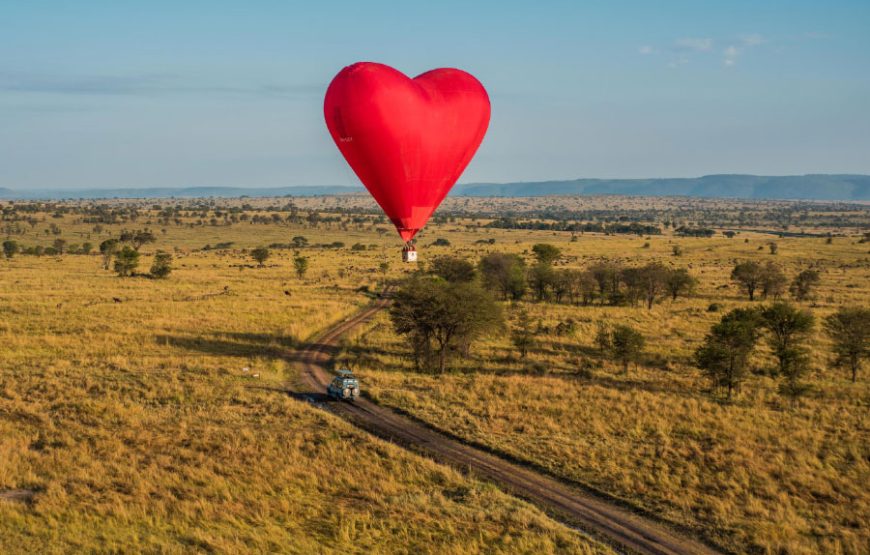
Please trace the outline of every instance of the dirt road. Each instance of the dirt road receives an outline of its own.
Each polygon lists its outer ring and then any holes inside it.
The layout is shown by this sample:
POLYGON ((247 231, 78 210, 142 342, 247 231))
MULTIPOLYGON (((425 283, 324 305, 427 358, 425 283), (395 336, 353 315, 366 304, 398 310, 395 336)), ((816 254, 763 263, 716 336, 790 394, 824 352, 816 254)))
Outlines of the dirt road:
MULTIPOLYGON (((539 506, 555 517, 590 533, 617 548, 643 554, 710 554, 718 552, 696 540, 681 535, 663 525, 549 477, 448 437, 413 420, 365 399, 354 402, 332 402, 324 403, 330 410, 373 434, 429 456, 440 462, 465 470, 539 506)), ((336 350, 339 338, 354 328, 363 324, 387 305, 388 301, 381 299, 352 317, 324 332, 297 355, 302 365, 303 394, 310 400, 325 402, 325 389, 332 376, 326 367, 336 350)))

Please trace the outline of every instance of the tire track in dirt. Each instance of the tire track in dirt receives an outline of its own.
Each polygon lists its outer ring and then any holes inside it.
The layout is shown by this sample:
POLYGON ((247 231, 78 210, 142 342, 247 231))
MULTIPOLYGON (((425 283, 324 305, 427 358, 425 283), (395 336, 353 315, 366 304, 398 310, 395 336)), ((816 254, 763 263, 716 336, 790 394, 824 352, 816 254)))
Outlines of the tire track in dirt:
MULTIPOLYGON (((474 474, 519 497, 534 503, 556 518, 575 526, 618 548, 645 555, 677 555, 714 554, 719 552, 695 539, 683 535, 654 520, 632 512, 604 499, 435 431, 408 417, 363 398, 353 402, 328 402, 328 409, 375 435, 428 456, 437 461, 474 474)), ((367 308, 320 334, 296 356, 301 365, 301 375, 304 391, 297 392, 312 401, 323 399, 326 386, 333 377, 326 367, 342 336, 368 321, 389 303, 388 299, 380 298, 367 308)))

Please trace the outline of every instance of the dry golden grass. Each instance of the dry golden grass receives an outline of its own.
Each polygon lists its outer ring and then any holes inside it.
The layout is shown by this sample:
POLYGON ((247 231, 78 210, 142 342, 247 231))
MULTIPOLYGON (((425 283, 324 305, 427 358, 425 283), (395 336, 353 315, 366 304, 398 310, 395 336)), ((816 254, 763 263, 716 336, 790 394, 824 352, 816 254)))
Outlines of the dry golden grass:
MULTIPOLYGON (((313 252, 311 270, 304 281, 293 276, 290 251, 276 251, 264 269, 246 268, 252 261, 242 252, 193 252, 206 243, 232 239, 247 247, 290 238, 287 229, 277 226, 236 226, 220 230, 173 228, 145 251, 140 270, 148 270, 151 251, 177 248, 174 273, 166 280, 119 278, 101 268, 101 256, 17 257, 0 263, 0 491, 22 488, 36 491, 29 504, 0 500, 0 553, 131 552, 244 552, 601 553, 609 550, 546 517, 542 512, 489 486, 369 436, 333 416, 288 396, 283 387, 295 374, 286 357, 300 342, 370 301, 355 289, 376 283, 377 252, 358 258, 367 268, 352 269, 331 251, 313 252)), ((85 241, 89 226, 60 221, 69 243, 85 241)), ((25 245, 53 240, 41 233, 16 238, 25 245)), ((351 240, 346 232, 322 230, 323 240, 351 240)), ((107 225, 102 238, 121 228, 107 225)))
MULTIPOLYGON (((0 501, 0 551, 127 551, 588 552, 603 549, 520 502, 455 472, 375 440, 331 416, 276 391, 295 374, 284 356, 305 339, 369 301, 359 289, 380 284, 379 263, 390 262, 388 277, 396 278, 412 270, 398 262, 398 240, 367 225, 325 223, 312 227, 282 224, 162 225, 147 211, 137 222, 105 226, 101 234, 72 214, 57 219, 41 213, 37 227, 13 238, 23 245, 52 244, 45 227, 56 222, 68 243, 98 242, 125 229, 154 228, 158 243, 143 247, 142 271, 156 248, 173 251, 175 270, 168 280, 122 279, 102 269, 100 256, 18 257, 0 263, 0 489, 31 488, 37 492, 31 505, 0 501), (306 278, 294 277, 290 250, 274 251, 265 268, 255 268, 245 249, 288 240, 302 234, 313 243, 363 243, 367 251, 303 249, 312 260, 306 278), (231 241, 233 247, 223 251, 198 251, 202 246, 231 241)), ((714 401, 688 357, 720 313, 706 311, 712 301, 728 309, 746 304, 727 278, 734 260, 776 259, 790 276, 813 263, 821 269, 822 283, 814 312, 821 317, 843 304, 868 304, 870 277, 868 246, 846 236, 834 240, 778 238, 779 255, 766 253, 771 234, 745 232, 730 240, 584 235, 572 243, 568 233, 473 228, 475 221, 461 220, 429 227, 420 237, 421 260, 445 253, 476 258, 489 251, 528 252, 533 243, 550 241, 566 251, 565 267, 583 267, 604 257, 634 265, 657 259, 689 268, 702 281, 696 298, 657 305, 653 310, 522 303, 545 329, 572 317, 578 324, 573 337, 542 333, 528 362, 519 360, 505 337, 492 338, 449 375, 435 377, 412 372, 401 341, 391 332, 386 317, 350 340, 348 354, 370 395, 435 426, 595 488, 688 527, 734 551, 860 553, 868 550, 868 440, 870 392, 866 375, 853 387, 843 372, 827 368, 827 337, 816 334, 814 392, 792 409, 777 395, 773 379, 753 376, 733 405, 714 401), (636 325, 649 340, 647 360, 625 376, 592 350, 592 337, 599 320, 636 325), (451 247, 429 246, 438 237, 450 239, 451 247), (683 247, 683 257, 671 256, 673 243, 683 247)), ((353 199, 299 201, 321 209, 360 202, 353 199)), ((523 202, 475 200, 473 208, 522 207, 523 202)), ((284 200, 246 200, 256 206, 283 204, 284 200)), ((617 200, 605 198, 592 205, 605 208, 617 200)))
MULTIPOLYGON (((865 244, 842 238, 829 245, 818 239, 779 239, 779 255, 757 250, 763 236, 749 234, 750 244, 741 240, 653 238, 651 248, 639 248, 644 240, 588 235, 571 244, 562 234, 502 232, 495 245, 507 243, 507 250, 526 252, 534 241, 549 240, 566 250, 569 266, 581 267, 604 256, 630 264, 656 260, 689 266, 701 282, 697 298, 665 301, 649 311, 641 307, 576 307, 531 302, 518 303, 545 329, 571 318, 577 322, 577 331, 569 337, 543 331, 527 361, 521 361, 506 336, 489 339, 470 359, 455 362, 455 371, 442 377, 415 373, 402 340, 393 334, 386 315, 349 341, 345 357, 356 369, 371 396, 381 403, 399 408, 442 430, 540 467, 555 475, 584 484, 686 527, 735 552, 792 553, 866 553, 870 547, 870 416, 870 385, 865 374, 858 384, 849 384, 846 372, 829 367, 828 339, 820 330, 814 334, 812 392, 793 407, 778 394, 775 379, 752 375, 735 403, 724 403, 710 396, 708 383, 691 364, 691 355, 712 323, 730 308, 749 305, 728 281, 732 262, 749 258, 774 259, 792 276, 811 262, 821 268, 822 284, 813 311, 819 319, 841 305, 867 304, 870 299, 870 261, 865 244), (648 339, 646 360, 627 374, 598 354, 592 342, 599 320, 635 325, 648 339), (684 246, 684 255, 677 260, 670 256, 669 240, 684 246), (706 311, 712 301, 724 306, 718 314, 706 311), (510 235, 524 237, 518 244, 508 243, 510 235)), ((763 346, 755 360, 759 367, 770 363, 763 346)))

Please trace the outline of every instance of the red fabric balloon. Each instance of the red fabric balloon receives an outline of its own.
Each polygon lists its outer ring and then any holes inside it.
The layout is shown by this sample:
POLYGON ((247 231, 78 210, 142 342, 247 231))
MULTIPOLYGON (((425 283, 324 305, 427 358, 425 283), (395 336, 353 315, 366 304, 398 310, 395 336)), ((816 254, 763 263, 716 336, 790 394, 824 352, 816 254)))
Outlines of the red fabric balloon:
POLYGON ((462 70, 446 68, 432 70, 411 79, 391 67, 379 63, 361 62, 344 68, 334 77, 327 90, 324 103, 326 124, 333 139, 350 166, 396 227, 403 240, 409 241, 425 224, 468 165, 486 133, 490 116, 490 105, 487 93, 478 80, 462 70))

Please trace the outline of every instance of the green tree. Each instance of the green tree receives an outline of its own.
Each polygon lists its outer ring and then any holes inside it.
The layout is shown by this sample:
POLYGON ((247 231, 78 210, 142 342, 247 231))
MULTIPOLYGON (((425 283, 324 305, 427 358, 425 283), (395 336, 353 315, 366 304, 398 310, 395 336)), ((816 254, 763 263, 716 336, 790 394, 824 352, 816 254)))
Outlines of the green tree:
POLYGON ((864 361, 870 358, 870 309, 862 307, 841 307, 838 311, 825 319, 824 326, 833 343, 833 350, 836 356, 834 364, 839 367, 845 367, 850 370, 852 383, 856 382, 858 373, 862 366, 864 361))
POLYGON ((398 291, 390 311, 390 316, 396 332, 410 337, 418 367, 430 368, 434 365, 440 373, 444 371, 451 353, 469 350, 474 341, 485 335, 503 327, 504 323, 501 309, 488 293, 475 283, 454 283, 423 277, 409 279, 398 291))
POLYGON ((260 246, 262 247, 253 248, 250 252, 251 257, 257 262, 259 268, 265 266, 265 261, 269 258, 271 253, 268 248, 260 246))
POLYGON ((613 328, 611 335, 611 352, 615 359, 621 362, 623 366, 623 372, 627 374, 630 363, 638 361, 643 351, 645 344, 645 340, 643 336, 640 332, 628 325, 618 325, 613 328))
POLYGON ((539 263, 546 265, 551 265, 561 257, 561 251, 559 248, 549 244, 543 243, 533 245, 532 251, 539 263))
POLYGON ((695 364, 703 370, 712 381, 715 388, 727 390, 727 399, 732 399, 732 393, 744 379, 748 369, 749 359, 759 339, 761 320, 758 310, 752 309, 742 309, 738 308, 724 315, 720 322, 714 325, 702 344, 695 352, 695 364))
POLYGON ((296 236, 291 239, 291 243, 294 248, 303 248, 308 246, 309 242, 307 238, 303 236, 296 236))
POLYGON ((598 285, 600 297, 614 306, 621 303, 624 298, 621 290, 623 275, 623 267, 616 263, 608 261, 594 264, 588 270, 598 285))
POLYGON ((813 295, 813 291, 820 281, 820 275, 816 270, 810 269, 805 269, 796 276, 790 285, 789 290, 793 298, 800 302, 812 299, 813 295))
POLYGON ((2 245, 4 254, 7 258, 11 258, 20 251, 19 246, 17 242, 13 240, 5 240, 2 245))
POLYGON ((511 341, 520 353, 521 358, 525 359, 529 350, 534 346, 535 340, 535 334, 532 326, 532 322, 527 311, 523 309, 518 313, 515 325, 511 332, 511 341))
POLYGON ((150 269, 150 273, 153 277, 162 279, 168 277, 172 270, 172 258, 171 254, 160 250, 158 250, 155 255, 152 265, 150 269))
POLYGON ((767 338, 769 346, 778 362, 778 372, 784 381, 780 388, 783 393, 794 398, 803 393, 806 388, 800 381, 809 369, 809 360, 806 347, 806 342, 814 326, 814 317, 808 310, 798 309, 789 303, 783 302, 777 302, 763 309, 761 313, 763 325, 768 332, 767 338))
POLYGON ((642 299, 650 310, 656 301, 665 291, 667 286, 668 270, 662 265, 658 263, 651 263, 638 268, 628 268, 623 271, 623 280, 627 285, 632 299, 642 299))
POLYGON ((112 259, 117 251, 119 250, 120 244, 117 239, 108 239, 101 242, 99 246, 99 250, 103 256, 103 265, 104 269, 108 270, 112 259))
POLYGON ((786 277, 780 267, 772 262, 768 261, 762 268, 762 274, 761 287, 762 297, 766 299, 770 297, 777 301, 782 295, 788 282, 786 277))
POLYGON ((665 286, 673 301, 677 299, 681 295, 685 296, 691 294, 697 286, 697 279, 692 276, 685 267, 678 269, 673 269, 668 271, 665 281, 665 286))
POLYGON ((309 266, 309 262, 308 258, 300 255, 296 255, 293 260, 294 268, 298 278, 300 279, 304 278, 309 266))
POLYGON ((65 253, 67 241, 60 238, 58 238, 53 241, 53 246, 56 252, 61 255, 65 253))
POLYGON ((479 268, 485 287, 499 292, 503 299, 519 300, 524 294, 527 288, 527 284, 523 260, 518 255, 501 253, 491 253, 481 258, 479 268))
POLYGON ((472 263, 464 259, 452 256, 437 256, 429 264, 429 272, 442 278, 450 282, 470 282, 474 280, 475 276, 475 268, 472 263))
POLYGON ((130 276, 138 266, 140 256, 138 252, 129 246, 124 246, 121 250, 116 252, 115 257, 114 268, 118 275, 122 277, 130 276))
POLYGON ((535 294, 538 301, 543 301, 548 298, 549 292, 554 283, 556 274, 551 266, 543 262, 539 262, 530 269, 528 275, 528 282, 535 294))
POLYGON ((764 276, 764 269, 758 262, 752 261, 747 261, 736 264, 731 274, 731 279, 739 285, 748 295, 750 301, 754 301, 756 291, 761 287, 764 276))

